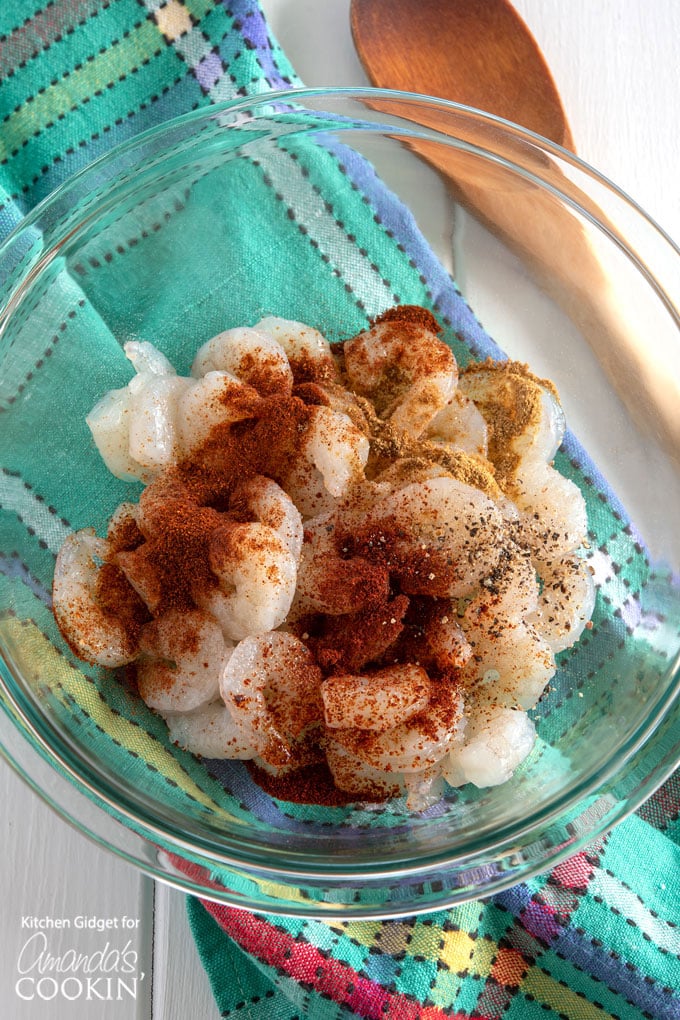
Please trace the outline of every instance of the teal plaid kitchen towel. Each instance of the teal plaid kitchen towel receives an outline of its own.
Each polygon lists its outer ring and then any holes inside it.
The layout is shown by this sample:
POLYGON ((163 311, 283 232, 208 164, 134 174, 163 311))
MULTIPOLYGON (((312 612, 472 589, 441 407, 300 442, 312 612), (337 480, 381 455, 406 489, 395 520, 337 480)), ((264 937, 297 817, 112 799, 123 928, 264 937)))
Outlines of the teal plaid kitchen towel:
MULTIPOLYGON (((189 913, 198 948, 222 1015, 247 1018, 348 1017, 438 1018, 567 1017, 572 1020, 680 1017, 680 783, 676 774, 633 818, 548 873, 487 900, 419 917, 379 922, 325 923, 311 918, 281 919, 188 899, 189 913)), ((287 88, 299 82, 255 2, 197 0, 22 0, 0 6, 0 237, 9 231, 40 199, 112 146, 176 115, 226 99, 287 88)), ((54 689, 96 742, 111 740, 107 749, 123 773, 145 782, 172 781, 182 795, 217 805, 224 793, 217 778, 168 748, 161 723, 147 713, 132 719, 124 691, 103 699, 92 675, 67 656, 49 614, 49 586, 56 548, 73 521, 68 507, 27 450, 25 462, 3 466, 1 502, 5 508, 0 555, 0 596, 14 611, 2 621, 8 632, 19 629, 59 680, 54 689), (34 541, 28 557, 16 556, 28 528, 34 541)), ((324 166, 314 166, 307 197, 318 199, 313 223, 309 205, 288 200, 263 173, 258 183, 263 200, 281 204, 292 251, 304 243, 308 257, 328 259, 334 306, 350 329, 362 326, 373 302, 409 301, 432 306, 464 348, 479 357, 495 349, 419 239, 408 218, 361 166, 350 176, 335 152, 324 166), (324 183, 341 173, 348 193, 334 208, 323 202, 324 183)), ((591 493, 593 535, 601 566, 602 598, 590 647, 594 663, 612 637, 609 625, 650 626, 639 592, 650 571, 628 524, 585 471, 575 449, 565 453, 565 463, 591 493)), ((63 296, 66 345, 56 335, 8 385, 1 427, 18 432, 27 426, 11 394, 39 388, 42 369, 72 371, 90 330, 103 328, 75 285, 63 296)), ((281 295, 281 314, 307 320, 313 296, 281 295)), ((126 271, 145 271, 142 238, 124 254, 126 271)), ((96 265, 83 267, 96 293, 96 265)))

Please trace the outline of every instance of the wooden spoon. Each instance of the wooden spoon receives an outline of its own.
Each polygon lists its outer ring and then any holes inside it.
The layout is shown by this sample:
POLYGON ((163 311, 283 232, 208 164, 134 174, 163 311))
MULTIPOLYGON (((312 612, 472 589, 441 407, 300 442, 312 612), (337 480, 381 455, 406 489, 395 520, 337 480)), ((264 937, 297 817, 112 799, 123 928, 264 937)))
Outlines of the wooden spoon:
POLYGON ((489 112, 519 124, 573 151, 572 137, 557 89, 545 60, 528 28, 508 0, 351 0, 351 28, 358 55, 372 83, 381 87, 422 93, 448 99, 489 112))
MULTIPOLYGON (((521 187, 515 192, 509 189, 507 173, 465 151, 420 141, 412 147, 446 177, 457 199, 514 251, 581 330, 632 416, 645 431, 659 437, 674 460, 680 459, 680 368, 664 364, 663 380, 650 355, 654 326, 641 322, 634 270, 626 282, 622 259, 594 228, 584 229, 584 221, 568 211, 547 189, 521 187)), ((448 99, 495 114, 530 129, 573 152, 573 140, 554 81, 538 47, 524 22, 507 0, 351 0, 351 29, 359 57, 373 85, 448 99)), ((427 112, 428 125, 451 134, 444 111, 427 112)), ((508 160, 521 150, 522 141, 506 138, 508 160)), ((555 169, 555 185, 568 187, 566 179, 555 169)), ((465 140, 484 146, 484 136, 465 140)), ((659 326, 666 333, 670 325, 664 319, 659 326)), ((402 105, 394 111, 409 118, 402 105)), ((593 214, 602 216, 593 203, 593 214)))

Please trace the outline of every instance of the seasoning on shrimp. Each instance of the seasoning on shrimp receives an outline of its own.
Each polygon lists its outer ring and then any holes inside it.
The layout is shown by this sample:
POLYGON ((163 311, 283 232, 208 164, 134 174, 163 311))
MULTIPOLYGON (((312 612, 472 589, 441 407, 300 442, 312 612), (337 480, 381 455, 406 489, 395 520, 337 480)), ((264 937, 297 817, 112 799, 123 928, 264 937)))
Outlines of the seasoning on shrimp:
POLYGON ((334 347, 312 326, 273 317, 224 331, 200 346, 188 377, 178 376, 168 359, 147 342, 131 342, 124 349, 136 372, 128 385, 104 395, 87 419, 96 442, 112 473, 144 483, 138 502, 120 504, 103 540, 87 529, 69 537, 56 559, 54 613, 68 645, 84 658, 113 668, 133 663, 139 695, 166 720, 170 741, 198 756, 246 760, 265 789, 279 796, 335 803, 402 796, 418 811, 438 797, 442 784, 488 786, 507 781, 531 751, 536 733, 526 711, 542 696, 556 670, 555 656, 576 642, 594 610, 594 586, 584 553, 587 523, 582 493, 551 464, 564 433, 564 417, 554 387, 513 362, 469 366, 461 373, 434 317, 426 309, 404 306, 386 311, 359 334, 334 347))

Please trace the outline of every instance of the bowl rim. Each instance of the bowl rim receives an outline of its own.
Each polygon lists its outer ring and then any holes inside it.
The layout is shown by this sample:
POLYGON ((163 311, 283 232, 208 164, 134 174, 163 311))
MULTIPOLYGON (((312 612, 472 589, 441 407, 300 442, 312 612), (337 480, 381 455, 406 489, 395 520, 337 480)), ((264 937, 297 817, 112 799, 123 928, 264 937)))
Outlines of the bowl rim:
MULTIPOLYGON (((28 229, 36 225, 55 204, 79 193, 103 166, 111 165, 122 158, 142 154, 149 142, 167 135, 171 130, 227 115, 233 116, 278 102, 289 103, 313 97, 323 99, 334 97, 368 102, 372 99, 399 100, 425 107, 437 106, 463 117, 471 117, 528 141, 535 147, 553 154, 605 186, 644 219, 679 257, 680 249, 662 228, 630 197, 607 178, 573 153, 533 132, 504 119, 464 105, 422 94, 388 89, 342 87, 338 88, 303 88, 260 93, 201 108, 168 120, 139 134, 115 147, 75 174, 37 204, 11 232, 0 247, 0 262, 28 229)), ((655 716, 642 722, 628 739, 622 761, 583 780, 551 805, 549 814, 541 813, 540 823, 547 825, 588 796, 614 782, 628 768, 674 707, 680 696, 680 677, 675 677, 674 689, 669 687, 655 716)), ((330 881, 417 875, 436 867, 442 869, 459 864, 461 856, 438 853, 432 858, 386 867, 382 865, 373 870, 368 863, 362 863, 360 872, 355 866, 341 864, 327 872, 295 867, 270 867, 272 878, 326 878, 330 881)), ((121 804, 103 795, 100 787, 82 773, 91 769, 84 759, 76 770, 54 752, 52 744, 39 733, 23 709, 12 696, 12 701, 31 737, 56 764, 67 771, 76 787, 84 786, 92 796, 151 832, 158 831, 167 840, 169 828, 159 828, 142 814, 122 810, 121 804)), ((198 843, 209 859, 222 865, 239 867, 254 865, 261 869, 263 861, 227 857, 208 841, 187 842, 173 835, 177 848, 196 850, 198 843)), ((511 836, 516 840, 537 830, 537 817, 533 814, 518 827, 509 823, 494 842, 483 841, 484 852, 503 847, 511 836)), ((636 802, 627 802, 622 817, 634 810, 652 791, 648 790, 636 802)), ((11 304, 0 309, 0 335, 6 314, 11 314, 11 304)), ((592 839, 615 822, 590 831, 587 839, 592 839)), ((545 859, 536 865, 534 874, 548 867, 552 859, 545 859)), ((672 772, 673 765, 654 781, 657 786, 672 772)), ((571 846, 563 855, 573 852, 571 846)))
POLYGON ((19 235, 32 225, 58 200, 76 190, 82 182, 112 161, 142 148, 150 141, 167 133, 174 128, 207 119, 214 119, 224 113, 235 114, 259 106, 305 98, 330 96, 342 98, 400 100, 434 106, 467 116, 472 115, 488 125, 494 125, 506 132, 534 143, 541 149, 559 156, 560 160, 580 169, 604 185, 633 208, 680 254, 680 247, 654 218, 625 191, 609 178, 575 153, 553 141, 515 122, 477 108, 424 93, 367 86, 360 87, 344 86, 313 86, 268 91, 204 106, 173 117, 145 130, 118 144, 73 174, 32 207, 0 243, 0 261, 19 235))
MULTIPOLYGON (((83 757, 73 752, 46 715, 41 720, 53 733, 52 741, 44 735, 7 688, 0 669, 0 682, 13 710, 20 718, 35 744, 40 747, 44 758, 48 758, 78 786, 109 809, 160 840, 171 840, 175 846, 189 852, 199 852, 215 864, 228 867, 251 865, 276 877, 325 879, 329 880, 379 878, 423 875, 436 868, 455 867, 463 858, 458 854, 437 853, 429 857, 419 854, 417 863, 396 859, 393 863, 362 861, 361 865, 340 863, 327 870, 321 867, 274 866, 264 858, 239 857, 225 851, 218 838, 213 840, 165 827, 152 817, 147 817, 143 808, 130 809, 100 786, 102 782, 115 786, 127 803, 135 803, 125 791, 132 790, 97 770, 83 757), (54 750, 54 739, 65 748, 60 755, 54 750)), ((491 854, 521 840, 523 836, 539 835, 543 829, 579 805, 586 798, 607 789, 631 768, 636 756, 672 713, 680 709, 680 650, 672 668, 676 674, 675 688, 666 690, 659 711, 639 725, 625 745, 626 751, 621 760, 605 769, 591 771, 590 776, 573 785, 556 800, 551 801, 548 813, 539 809, 525 817, 520 825, 509 823, 497 831, 495 840, 482 839, 481 846, 473 846, 465 858, 481 852, 491 854)), ((241 848, 245 845, 238 833, 231 841, 241 848)), ((320 855, 319 860, 327 862, 328 856, 320 855)), ((626 815, 637 807, 629 808, 626 804, 626 815)), ((310 836, 310 842, 318 837, 310 836)))

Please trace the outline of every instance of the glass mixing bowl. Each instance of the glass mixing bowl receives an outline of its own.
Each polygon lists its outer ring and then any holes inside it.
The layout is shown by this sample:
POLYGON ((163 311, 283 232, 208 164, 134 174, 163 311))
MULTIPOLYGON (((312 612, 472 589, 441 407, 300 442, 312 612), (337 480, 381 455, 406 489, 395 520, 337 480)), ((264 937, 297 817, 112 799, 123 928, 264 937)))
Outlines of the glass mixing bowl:
POLYGON ((407 915, 490 894, 553 865, 627 816, 668 776, 680 758, 680 673, 678 398, 678 250, 632 201, 574 156, 506 122, 443 101, 375 90, 302 90, 237 101, 180 118, 117 149, 71 180, 30 214, 0 252, 0 372, 2 740, 6 757, 39 793, 80 830, 157 878, 214 899, 265 912, 339 917, 407 915), (80 664, 60 638, 49 611, 55 552, 71 529, 92 526, 100 532, 114 507, 140 490, 107 475, 83 420, 100 395, 131 376, 120 346, 131 337, 152 340, 185 372, 198 345, 220 330, 271 314, 307 321, 335 340, 355 334, 370 318, 396 302, 426 304, 436 312, 460 361, 499 353, 477 322, 481 320, 501 349, 557 383, 570 429, 556 464, 582 487, 590 513, 589 554, 599 589, 592 630, 559 658, 559 671, 533 714, 540 734, 535 750, 507 785, 449 791, 424 813, 410 813, 400 799, 381 806, 301 807, 270 798, 256 786, 242 763, 201 762, 169 745, 164 727, 120 676, 80 664), (452 283, 452 273, 475 314, 452 283))

